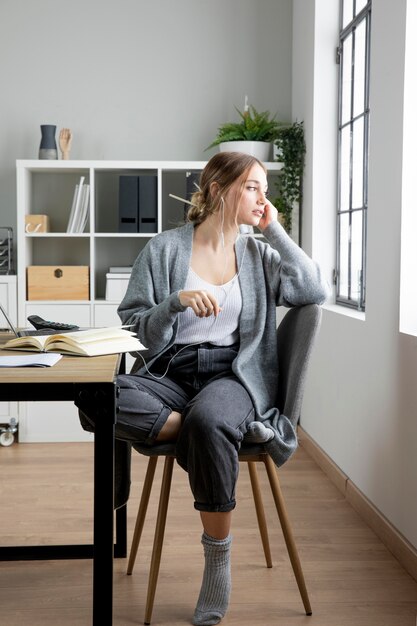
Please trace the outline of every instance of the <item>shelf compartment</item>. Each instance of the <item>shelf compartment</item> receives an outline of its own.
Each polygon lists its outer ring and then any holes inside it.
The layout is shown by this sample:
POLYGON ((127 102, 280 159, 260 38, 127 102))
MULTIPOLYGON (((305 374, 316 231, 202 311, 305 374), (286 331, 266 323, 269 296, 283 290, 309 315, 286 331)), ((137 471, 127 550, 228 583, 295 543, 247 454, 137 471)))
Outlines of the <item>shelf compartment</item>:
MULTIPOLYGON (((157 176, 159 170, 131 169, 110 169, 106 170, 95 170, 95 229, 96 233, 118 233, 119 229, 119 182, 121 176, 133 176, 150 175, 157 176)), ((139 233, 149 236, 158 232, 158 224, 156 224, 155 233, 139 233)), ((119 233, 131 235, 137 233, 119 233)))
MULTIPOLYGON (((89 174, 89 170, 75 171, 46 171, 31 172, 31 184, 32 188, 31 195, 25 210, 26 214, 45 214, 49 216, 50 228, 50 233, 65 233, 68 225, 75 188, 80 181, 81 176, 85 177, 84 184, 90 184, 89 174)), ((89 223, 87 223, 86 230, 88 231, 89 227, 89 223)))
POLYGON ((64 323, 73 323, 82 327, 90 327, 92 323, 91 316, 91 304, 84 301, 26 301, 26 316, 33 315, 38 315, 47 320, 51 320, 64 323))
POLYGON ((124 237, 120 238, 110 237, 101 237, 96 239, 95 246, 95 292, 94 299, 105 299, 106 283, 106 275, 109 271, 109 266, 131 266, 135 261, 139 253, 145 246, 151 237, 144 238, 132 237, 124 237))
POLYGON ((118 304, 110 302, 96 301, 93 308, 94 310, 94 327, 100 327, 117 326, 121 325, 121 321, 117 313, 118 304))
POLYGON ((60 236, 52 236, 48 238, 48 246, 45 245, 45 238, 40 236, 35 237, 31 236, 26 238, 27 253, 26 258, 26 265, 90 265, 90 242, 89 238, 78 235, 77 237, 71 236, 64 237, 60 236))

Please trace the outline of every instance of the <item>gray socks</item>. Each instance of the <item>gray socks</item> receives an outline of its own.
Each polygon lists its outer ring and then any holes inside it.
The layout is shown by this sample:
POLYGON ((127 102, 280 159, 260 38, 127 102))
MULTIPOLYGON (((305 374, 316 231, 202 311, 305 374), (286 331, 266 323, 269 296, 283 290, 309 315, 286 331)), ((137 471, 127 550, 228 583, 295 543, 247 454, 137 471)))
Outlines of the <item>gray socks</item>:
POLYGON ((211 626, 219 623, 225 614, 228 606, 231 586, 230 549, 232 540, 230 535, 224 539, 219 540, 211 537, 205 533, 203 533, 201 542, 204 548, 205 562, 205 566, 202 584, 192 623, 196 626, 211 626))
POLYGON ((274 434, 273 430, 269 428, 264 426, 263 422, 259 421, 255 421, 250 423, 244 437, 244 441, 248 443, 265 443, 273 438, 274 434))

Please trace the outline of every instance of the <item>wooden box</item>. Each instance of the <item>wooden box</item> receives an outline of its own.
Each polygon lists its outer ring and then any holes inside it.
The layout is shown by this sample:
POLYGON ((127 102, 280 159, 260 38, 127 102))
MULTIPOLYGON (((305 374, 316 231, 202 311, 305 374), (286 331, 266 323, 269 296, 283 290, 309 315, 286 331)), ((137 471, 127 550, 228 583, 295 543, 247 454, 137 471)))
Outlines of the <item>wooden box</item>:
POLYGON ((25 232, 29 234, 34 233, 42 233, 49 232, 50 228, 49 217, 48 215, 38 214, 29 214, 25 216, 25 232))
POLYGON ((27 300, 89 300, 89 266, 29 266, 27 269, 27 300))

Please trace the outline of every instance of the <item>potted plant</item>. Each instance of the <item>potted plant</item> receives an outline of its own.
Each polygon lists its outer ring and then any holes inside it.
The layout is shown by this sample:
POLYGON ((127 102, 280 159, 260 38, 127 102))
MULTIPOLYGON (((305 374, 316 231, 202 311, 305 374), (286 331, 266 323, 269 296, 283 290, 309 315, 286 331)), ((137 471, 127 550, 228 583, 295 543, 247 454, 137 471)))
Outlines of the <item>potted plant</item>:
POLYGON ((246 106, 243 112, 235 107, 241 119, 239 122, 228 122, 219 126, 216 138, 206 149, 219 145, 220 151, 235 151, 248 153, 264 161, 269 159, 272 142, 277 138, 279 129, 285 125, 272 117, 269 111, 260 112, 253 106, 246 106))
POLYGON ((276 155, 275 160, 283 163, 283 167, 275 184, 278 195, 272 202, 279 212, 284 227, 290 234, 292 227, 292 215, 295 204, 300 204, 302 199, 302 181, 304 166, 304 160, 306 149, 305 143, 303 122, 295 122, 295 123, 279 129, 274 143, 276 150, 276 155))

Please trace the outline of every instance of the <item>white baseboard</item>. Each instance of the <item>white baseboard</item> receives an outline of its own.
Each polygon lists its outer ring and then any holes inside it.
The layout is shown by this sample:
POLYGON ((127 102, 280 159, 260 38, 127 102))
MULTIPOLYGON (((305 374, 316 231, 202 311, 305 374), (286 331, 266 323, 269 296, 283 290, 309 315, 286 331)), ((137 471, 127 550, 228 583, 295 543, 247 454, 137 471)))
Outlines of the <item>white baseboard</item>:
POLYGON ((417 550, 391 523, 372 503, 349 478, 332 460, 324 451, 302 428, 298 426, 298 435, 300 444, 311 458, 316 462, 333 483, 342 493, 350 504, 381 540, 409 574, 417 581, 417 550))

